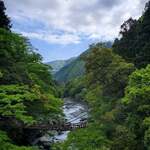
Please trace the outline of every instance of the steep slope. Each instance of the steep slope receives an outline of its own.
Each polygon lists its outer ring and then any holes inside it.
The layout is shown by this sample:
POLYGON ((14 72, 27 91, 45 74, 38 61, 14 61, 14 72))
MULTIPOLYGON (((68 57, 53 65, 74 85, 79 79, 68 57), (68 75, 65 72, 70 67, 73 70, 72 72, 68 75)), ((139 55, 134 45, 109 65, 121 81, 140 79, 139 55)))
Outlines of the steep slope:
MULTIPOLYGON (((63 67, 57 72, 54 75, 55 79, 59 82, 61 83, 65 83, 75 78, 82 76, 84 74, 85 70, 84 66, 85 64, 84 60, 82 58, 86 56, 89 53, 90 49, 90 48, 84 52, 79 56, 75 59, 63 67)), ((103 44, 101 45, 105 45, 105 47, 110 48, 112 46, 112 42, 107 42, 103 43, 98 43, 95 45, 103 44)), ((92 47, 96 44, 89 46, 92 47)))
POLYGON ((57 72, 56 73, 54 76, 57 81, 61 83, 65 83, 75 78, 79 77, 83 75, 85 71, 85 66, 84 68, 85 63, 83 59, 83 57, 84 57, 89 53, 89 49, 88 49, 71 62, 65 66, 57 72))
POLYGON ((67 60, 57 60, 46 63, 52 67, 52 73, 54 74, 60 70, 62 68, 73 61, 74 59, 75 61, 76 57, 72 57, 74 58, 71 58, 67 60))
POLYGON ((65 66, 61 69, 59 70, 61 71, 56 72, 55 77, 55 79, 59 82, 64 82, 64 83, 72 79, 80 76, 84 74, 85 69, 84 68, 84 61, 80 59, 82 58, 79 57, 73 61, 69 64, 65 66))
POLYGON ((114 52, 118 54, 123 57, 123 58, 129 62, 130 62, 134 63, 137 68, 141 68, 146 67, 149 63, 150 65, 150 0, 146 5, 143 15, 137 20, 135 20, 131 18, 124 22, 121 26, 120 35, 121 33, 121 38, 117 38, 114 43, 113 46, 114 52))

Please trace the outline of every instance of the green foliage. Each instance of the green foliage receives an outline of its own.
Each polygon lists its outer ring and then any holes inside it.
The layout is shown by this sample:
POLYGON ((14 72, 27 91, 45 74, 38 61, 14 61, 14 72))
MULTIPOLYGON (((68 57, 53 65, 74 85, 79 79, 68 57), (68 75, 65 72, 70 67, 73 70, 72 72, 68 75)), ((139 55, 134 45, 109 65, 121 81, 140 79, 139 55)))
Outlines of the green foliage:
POLYGON ((33 84, 35 84, 39 85, 42 91, 48 93, 48 92, 52 94, 56 94, 57 96, 57 90, 56 92, 54 81, 53 82, 52 77, 50 73, 50 67, 47 65, 40 63, 31 63, 29 64, 28 64, 27 68, 29 73, 29 77, 33 84))
POLYGON ((22 36, 14 33, 2 26, 1 21, 1 11, 3 2, 0 1, 0 28, 0 46, 0 120, 0 129, 5 130, 8 134, 10 138, 2 131, 1 130, 0 141, 4 143, 0 147, 0 149, 4 150, 8 149, 9 150, 30 150, 34 148, 32 148, 17 146, 18 144, 20 145, 24 144, 22 137, 24 137, 25 132, 24 129, 25 126, 30 125, 34 123, 46 123, 53 120, 58 120, 62 118, 62 109, 61 111, 62 102, 58 97, 60 92, 56 90, 57 87, 54 81, 53 81, 49 66, 42 63, 42 59, 40 55, 36 53, 34 49, 28 40, 22 36))
POLYGON ((42 94, 40 98, 36 103, 32 102, 28 103, 28 112, 34 116, 39 122, 43 123, 54 120, 58 120, 62 118, 62 116, 63 116, 61 107, 63 103, 61 99, 56 98, 54 95, 48 94, 44 94, 44 95, 42 94))
POLYGON ((111 147, 112 150, 129 150, 133 149, 131 150, 136 150, 135 148, 136 144, 137 144, 135 139, 135 135, 131 132, 130 131, 127 127, 119 125, 116 127, 116 130, 113 140, 111 147))
POLYGON ((41 94, 39 90, 34 87, 32 89, 27 86, 11 85, 1 85, 0 88, 0 116, 7 117, 14 117, 18 120, 20 120, 24 122, 24 123, 28 123, 30 124, 35 122, 36 121, 45 121, 49 119, 55 118, 58 116, 57 115, 61 114, 61 110, 60 108, 62 104, 61 100, 60 100, 49 94, 45 95, 41 94))
POLYGON ((90 125, 86 128, 84 129, 80 129, 70 133, 68 139, 66 142, 60 144, 60 146, 56 144, 53 149, 54 150, 86 150, 109 150, 109 148, 108 146, 110 142, 107 140, 102 130, 98 125, 94 124, 95 125, 90 125))
MULTIPOLYGON (((91 47, 96 45, 91 45, 90 44, 90 48, 84 52, 79 56, 76 58, 67 61, 67 65, 66 65, 57 72, 56 73, 54 76, 57 81, 61 83, 66 83, 76 78, 81 77, 85 74, 85 62, 83 58, 86 57, 91 50, 91 47)), ((105 46, 105 47, 109 47, 109 49, 112 45, 112 43, 110 42, 107 42, 103 43, 98 43, 97 45, 101 45, 101 44, 105 46)))
POLYGON ((129 129, 135 134, 139 145, 140 145, 141 149, 144 149, 144 142, 145 144, 145 148, 146 146, 148 150, 149 148, 147 139, 148 141, 149 139, 149 131, 150 123, 149 119, 150 113, 150 73, 150 65, 148 65, 145 69, 137 70, 130 76, 129 84, 126 89, 126 93, 125 96, 122 101, 123 101, 123 103, 126 107, 126 112, 128 117, 126 119, 126 123, 129 129), (145 134, 145 135, 143 134, 144 132, 145 134), (142 123, 143 121, 143 125, 142 123))
MULTIPOLYGON (((29 112, 29 108, 33 105, 34 105, 34 109, 32 110, 32 114, 33 114, 39 118, 39 113, 40 113, 42 117, 44 113, 45 115, 53 111, 44 106, 50 106, 51 101, 57 101, 53 95, 57 96, 58 95, 55 84, 49 71, 50 67, 46 65, 41 62, 41 56, 33 51, 33 49, 29 42, 24 38, 14 33, 12 33, 3 29, 0 29, 0 34, 2 45, 0 45, 0 68, 3 75, 0 79, 0 83, 4 85, 5 84, 17 84, 28 85, 29 88, 28 93, 25 93, 25 96, 23 95, 24 93, 17 93, 21 87, 14 85, 15 86, 11 85, 7 87, 11 89, 13 89, 13 87, 16 91, 15 95, 10 95, 6 93, 4 97, 4 102, 7 98, 10 104, 11 99, 15 98, 14 100, 18 100, 18 104, 17 101, 16 101, 16 105, 11 109, 21 109, 16 111, 20 116, 19 112, 24 111, 24 100, 27 106, 29 112), (37 101, 36 102, 32 101, 32 98, 37 101), (23 96, 27 98, 22 99, 23 96), (31 102, 26 102, 29 101, 31 102), (34 104, 36 103, 37 105, 34 104), (38 106, 37 108, 35 107, 38 106)), ((60 104, 59 103, 57 108, 54 105, 54 109, 56 109, 60 106, 60 104)), ((10 114, 9 115, 12 113, 8 112, 6 113, 10 114)), ((0 87, 2 88, 6 87, 4 86, 0 87)), ((1 94, 3 94, 3 90, 1 94)), ((58 111, 60 112, 59 108, 58 111)), ((6 107, 7 109, 7 104, 6 107)), ((43 120, 45 119, 44 117, 43 120)))
POLYGON ((3 76, 2 72, 0 70, 0 78, 4 77, 3 76))
POLYGON ((127 146, 129 150, 135 143, 134 139, 134 135, 128 131, 128 128, 122 127, 117 125, 122 121, 121 115, 122 115, 121 109, 123 107, 120 100, 124 95, 124 90, 128 82, 128 77, 135 69, 133 64, 127 63, 119 56, 113 53, 111 49, 107 48, 102 44, 95 44, 90 47, 90 52, 85 57, 85 61, 86 73, 85 77, 75 79, 68 83, 66 87, 66 93, 70 96, 75 97, 82 92, 83 89, 87 89, 83 95, 82 99, 86 100, 89 106, 90 110, 89 121, 93 122, 85 129, 82 129, 78 131, 70 133, 67 141, 62 144, 55 145, 59 149, 81 149, 85 150, 89 149, 90 150, 105 149, 109 150, 117 147, 122 150, 122 148, 127 146), (123 138, 127 139, 119 145, 118 144, 123 138), (122 137, 118 138, 119 135, 122 135, 122 137))
POLYGON ((6 8, 5 8, 3 0, 0 0, 0 28, 6 28, 4 29, 10 30, 11 26, 10 21, 10 19, 5 13, 6 8))
POLYGON ((150 128, 149 126, 148 130, 145 131, 144 140, 145 147, 149 150, 150 148, 150 128))
POLYGON ((0 83, 3 84, 10 84, 23 83, 30 84, 31 82, 31 81, 28 74, 28 70, 27 66, 31 63, 39 63, 41 60, 41 56, 33 51, 33 49, 27 39, 19 35, 3 29, 0 29, 0 69, 4 77, 0 78, 0 83))
POLYGON ((134 69, 134 68, 133 64, 127 63, 119 56, 114 54, 111 49, 109 49, 105 47, 102 46, 104 45, 96 45, 96 46, 92 48, 91 52, 86 58, 86 71, 88 78, 89 85, 90 84, 99 84, 102 86, 103 90, 103 95, 113 98, 114 97, 122 97, 124 93, 124 89, 126 85, 128 80, 128 76, 134 69))
POLYGON ((36 148, 30 147, 18 146, 13 144, 11 140, 7 135, 6 132, 0 130, 0 149, 3 150, 39 150, 36 148))
POLYGON ((130 19, 121 26, 121 39, 117 39, 114 44, 113 50, 100 43, 91 45, 88 53, 84 55, 85 67, 86 72, 85 76, 71 81, 66 85, 65 95, 75 97, 82 92, 83 88, 87 91, 82 95, 82 99, 86 100, 90 108, 89 121, 87 128, 76 131, 70 133, 68 139, 63 143, 54 145, 53 149, 64 150, 68 149, 73 150, 95 150, 99 149, 116 150, 150 150, 150 65, 140 70, 136 70, 133 64, 127 62, 133 62, 135 66, 140 68, 149 64, 150 60, 149 46, 150 40, 149 36, 150 14, 150 2, 148 2, 143 16, 137 21, 130 18, 130 19))
POLYGON ((84 69, 84 62, 79 56, 78 58, 72 61, 67 65, 66 65, 55 74, 55 78, 58 82, 63 83, 65 83, 77 77, 79 77, 83 75, 85 70, 84 69))
MULTIPOLYGON (((127 150, 150 150, 150 65, 147 65, 150 61, 150 32, 149 28, 150 24, 150 2, 148 2, 141 18, 137 20, 130 19, 121 26, 121 39, 116 39, 113 46, 113 50, 102 43, 92 44, 88 50, 72 61, 56 73, 56 79, 61 82, 67 83, 64 92, 64 96, 70 96, 74 98, 82 100, 83 98, 88 103, 90 112, 89 117, 89 122, 86 128, 77 130, 70 133, 68 138, 65 142, 54 144, 53 149, 56 150, 127 150), (147 66, 147 67, 137 71, 132 63, 127 63, 125 60, 132 62, 139 68, 147 66)), ((10 23, 9 19, 5 13, 4 3, 0 0, 0 149, 5 150, 32 150, 35 148, 21 146, 20 132, 23 135, 24 126, 36 123, 43 123, 55 120, 58 120, 62 118, 62 109, 61 111, 62 101, 58 97, 60 93, 56 84, 51 75, 51 67, 42 63, 42 59, 40 55, 35 52, 34 49, 28 40, 22 36, 14 33, 10 31, 10 23)))
POLYGON ((37 96, 32 91, 32 94, 28 87, 24 86, 12 85, 0 85, 0 116, 10 117, 10 116, 22 121, 25 123, 33 123, 34 121, 32 117, 33 116, 27 115, 27 113, 25 103, 29 103, 29 102, 37 100, 37 96))
POLYGON ((87 90, 86 91, 85 80, 84 76, 82 77, 76 78, 73 80, 72 80, 66 84, 64 92, 64 97, 71 97, 75 99, 76 100, 83 100, 87 90))
POLYGON ((121 27, 121 39, 116 39, 113 46, 115 52, 117 53, 127 60, 134 63, 138 68, 144 67, 148 64, 150 63, 150 36, 149 38, 150 32, 150 0, 146 5, 145 10, 142 16, 139 20, 134 20, 131 18, 124 23, 121 27))
POLYGON ((76 57, 72 57, 74 58, 71 58, 67 60, 58 60, 46 63, 52 67, 52 73, 54 74, 64 67, 65 66, 69 64, 74 60, 76 59, 76 57))

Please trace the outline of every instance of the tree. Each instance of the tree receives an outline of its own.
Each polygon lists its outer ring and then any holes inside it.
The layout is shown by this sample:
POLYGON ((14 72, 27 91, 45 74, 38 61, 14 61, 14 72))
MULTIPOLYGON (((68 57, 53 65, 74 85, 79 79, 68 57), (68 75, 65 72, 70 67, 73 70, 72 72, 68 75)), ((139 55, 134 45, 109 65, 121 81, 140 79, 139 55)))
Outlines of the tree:
POLYGON ((10 19, 5 13, 6 8, 5 7, 4 2, 1 0, 0 1, 0 28, 3 28, 7 30, 10 30, 11 26, 10 19))
POLYGON ((124 93, 124 89, 127 84, 128 79, 128 75, 134 70, 134 68, 133 64, 129 63, 126 63, 124 59, 123 59, 118 55, 114 54, 112 50, 101 45, 99 46, 97 45, 91 49, 91 53, 85 58, 86 62, 86 71, 88 78, 89 84, 98 84, 102 86, 103 88, 103 95, 110 97, 122 97, 124 93))
POLYGON ((130 18, 121 25, 121 29, 120 34, 121 38, 119 39, 117 38, 114 43, 113 46, 114 52, 118 54, 128 61, 130 62, 134 62, 134 58, 136 54, 135 48, 134 50, 133 48, 133 44, 136 40, 136 36, 137 24, 138 24, 136 20, 134 20, 131 18, 130 18))
POLYGON ((143 15, 137 20, 133 20, 132 18, 128 19, 121 27, 121 32, 120 30, 121 37, 120 39, 116 39, 113 45, 113 49, 115 53, 119 54, 121 56, 129 62, 131 62, 135 64, 135 66, 139 68, 144 67, 148 64, 150 63, 150 23, 150 1, 146 4, 145 9, 143 15))
POLYGON ((12 141, 8 136, 6 132, 0 130, 0 149, 3 150, 38 150, 38 148, 34 147, 30 147, 20 146, 14 145, 12 141))
POLYGON ((128 86, 126 88, 125 96, 122 101, 123 101, 123 103, 126 108, 125 108, 127 116, 125 124, 129 129, 131 131, 136 135, 137 146, 136 149, 139 150, 144 150, 145 148, 149 149, 149 144, 150 132, 149 127, 150 129, 150 117, 149 119, 150 113, 150 65, 148 65, 145 69, 137 70, 131 74, 128 86))
POLYGON ((94 44, 90 46, 88 55, 84 59, 85 61, 86 73, 84 78, 77 79, 70 82, 67 86, 66 92, 68 92, 71 96, 79 92, 80 93, 84 87, 86 90, 84 94, 83 93, 84 100, 88 103, 90 115, 89 113, 89 123, 86 129, 82 129, 73 133, 70 133, 67 141, 62 144, 60 150, 67 149, 73 149, 100 150, 109 150, 113 148, 116 149, 117 145, 121 150, 127 146, 131 148, 134 143, 134 137, 130 131, 125 127, 120 126, 120 130, 117 134, 117 123, 123 120, 120 116, 122 115, 120 112, 122 108, 120 100, 124 95, 124 90, 128 82, 128 77, 134 70, 134 64, 128 63, 118 55, 113 53, 112 49, 104 47, 105 45, 98 43, 99 44, 94 44), (125 137, 127 141, 122 141, 125 137), (122 144, 118 145, 121 140, 122 144), (121 138, 117 136, 122 135, 121 138), (114 145, 111 144, 114 142, 114 145), (116 136, 114 139, 114 135, 116 136))
POLYGON ((32 63, 37 64, 41 61, 41 56, 33 51, 33 46, 32 48, 28 40, 22 36, 15 33, 12 33, 4 29, 0 29, 0 68, 3 75, 2 79, 1 77, 0 80, 0 84, 11 84, 22 83, 31 84, 31 81, 28 72, 28 68, 27 66, 32 63))
POLYGON ((26 129, 27 126, 37 124, 43 124, 63 119, 62 110, 62 102, 59 98, 55 98, 58 94, 55 83, 53 80, 50 70, 50 67, 42 63, 42 58, 40 54, 36 53, 33 47, 30 43, 28 39, 20 35, 10 31, 10 27, 11 27, 9 18, 5 14, 5 9, 4 2, 0 0, 0 150, 31 150, 35 149, 31 147, 21 146, 30 144, 29 137, 30 137, 29 133, 26 129))

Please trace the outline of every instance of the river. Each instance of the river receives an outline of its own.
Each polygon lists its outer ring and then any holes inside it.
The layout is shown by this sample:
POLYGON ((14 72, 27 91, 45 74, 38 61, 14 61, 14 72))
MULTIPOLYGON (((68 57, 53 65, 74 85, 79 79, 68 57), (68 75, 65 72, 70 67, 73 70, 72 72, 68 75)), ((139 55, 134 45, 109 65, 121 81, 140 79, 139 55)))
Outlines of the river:
MULTIPOLYGON (((63 113, 64 111, 65 118, 67 122, 75 123, 79 123, 81 120, 86 119, 87 119, 88 115, 88 108, 86 104, 82 102, 73 100, 74 99, 68 98, 64 98, 63 113)), ((66 131, 59 133, 55 131, 53 134, 53 136, 49 135, 48 133, 39 139, 42 142, 50 144, 48 143, 52 142, 61 142, 67 139, 68 133, 71 131, 66 131)))

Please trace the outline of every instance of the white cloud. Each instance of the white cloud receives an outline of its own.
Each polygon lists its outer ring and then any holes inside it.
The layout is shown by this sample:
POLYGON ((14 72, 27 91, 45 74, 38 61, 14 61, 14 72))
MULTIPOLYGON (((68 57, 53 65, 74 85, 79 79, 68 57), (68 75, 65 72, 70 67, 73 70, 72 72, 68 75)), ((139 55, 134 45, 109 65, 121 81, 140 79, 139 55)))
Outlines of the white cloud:
MULTIPOLYGON (((44 40, 50 43, 67 44, 75 43, 79 43, 82 38, 82 35, 90 39, 100 39, 109 40, 115 38, 119 32, 120 26, 124 21, 130 17, 137 18, 141 15, 145 4, 149 0, 89 0, 91 1, 85 0, 5 0, 8 10, 9 15, 12 19, 21 24, 24 21, 29 22, 27 21, 34 20, 37 22, 42 22, 43 26, 35 31, 30 33, 24 31, 23 34, 30 37, 39 39, 44 40), (55 31, 60 32, 62 34, 55 33, 55 31), (43 33, 38 31, 43 30, 43 33)), ((28 27, 28 23, 22 25, 28 27)), ((34 31, 34 24, 33 29, 34 31)))
POLYGON ((76 44, 80 43, 80 37, 72 34, 65 34, 59 35, 48 33, 50 34, 46 33, 39 33, 31 32, 27 32, 17 31, 20 33, 24 36, 30 38, 34 38, 46 41, 49 43, 56 44, 64 44, 62 45, 71 44, 76 44))

